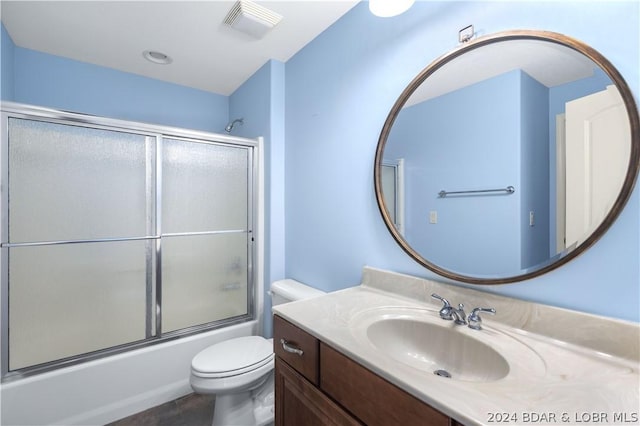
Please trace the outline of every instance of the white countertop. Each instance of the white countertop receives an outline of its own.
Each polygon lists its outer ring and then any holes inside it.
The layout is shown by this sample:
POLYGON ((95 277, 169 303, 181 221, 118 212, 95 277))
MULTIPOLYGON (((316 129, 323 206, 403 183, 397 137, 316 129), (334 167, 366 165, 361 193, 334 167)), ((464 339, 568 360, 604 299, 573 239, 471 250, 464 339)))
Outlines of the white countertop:
POLYGON ((274 312, 360 363, 419 399, 466 425, 521 424, 640 424, 640 362, 637 355, 640 342, 640 325, 633 323, 540 305, 416 278, 366 268, 362 285, 312 299, 274 306, 274 312), (375 317, 386 312, 413 312, 429 321, 443 321, 443 325, 489 345, 502 354, 509 364, 509 373, 503 378, 491 381, 467 381, 443 378, 398 361, 374 346, 366 337, 366 328, 375 317), (438 316, 439 303, 431 303, 429 296, 433 291, 449 299, 453 305, 463 301, 470 312, 471 306, 496 307, 496 316, 483 315, 483 330, 477 331, 442 320, 438 316), (398 290, 397 294, 387 291, 390 281, 398 290), (573 329, 568 332, 555 330, 568 326, 573 329))

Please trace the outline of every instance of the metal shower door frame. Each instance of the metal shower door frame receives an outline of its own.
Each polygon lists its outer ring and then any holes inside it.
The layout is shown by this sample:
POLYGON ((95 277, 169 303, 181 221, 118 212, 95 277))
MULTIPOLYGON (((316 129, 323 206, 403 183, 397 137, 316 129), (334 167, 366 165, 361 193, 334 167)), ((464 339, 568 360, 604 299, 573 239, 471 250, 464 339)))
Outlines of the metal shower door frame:
MULTIPOLYGON (((156 344, 183 337, 256 319, 258 279, 255 269, 257 254, 257 238, 259 172, 260 138, 252 139, 179 128, 100 117, 10 102, 2 102, 0 129, 1 134, 0 151, 0 177, 2 184, 0 199, 0 213, 2 217, 0 225, 0 268, 1 290, 0 341, 1 346, 0 357, 2 382, 9 381, 156 344), (50 123, 137 134, 145 136, 146 164, 145 190, 146 208, 151 210, 154 218, 147 217, 147 235, 129 238, 107 238, 91 240, 45 242, 49 244, 65 244, 77 242, 97 242, 139 240, 149 241, 146 251, 146 314, 145 339, 93 352, 85 353, 9 372, 9 274, 8 257, 9 247, 16 246, 7 241, 9 226, 8 220, 9 138, 9 118, 43 121, 50 123), (162 144, 164 138, 169 138, 202 143, 246 148, 248 153, 247 176, 247 224, 245 230, 235 230, 247 233, 247 314, 186 328, 162 334, 162 244, 161 240, 162 172, 162 144)), ((45 243, 25 243, 24 245, 41 245, 45 243)))

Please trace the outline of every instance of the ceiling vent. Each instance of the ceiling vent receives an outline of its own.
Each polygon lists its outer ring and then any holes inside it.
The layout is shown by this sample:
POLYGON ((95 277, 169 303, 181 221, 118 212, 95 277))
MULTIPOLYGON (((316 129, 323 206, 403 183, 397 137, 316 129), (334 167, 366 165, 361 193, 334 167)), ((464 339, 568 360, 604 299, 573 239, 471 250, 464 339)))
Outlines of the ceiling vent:
POLYGON ((234 4, 224 21, 225 24, 237 30, 250 35, 258 39, 261 38, 281 21, 282 16, 266 8, 251 1, 245 0, 240 0, 234 4))

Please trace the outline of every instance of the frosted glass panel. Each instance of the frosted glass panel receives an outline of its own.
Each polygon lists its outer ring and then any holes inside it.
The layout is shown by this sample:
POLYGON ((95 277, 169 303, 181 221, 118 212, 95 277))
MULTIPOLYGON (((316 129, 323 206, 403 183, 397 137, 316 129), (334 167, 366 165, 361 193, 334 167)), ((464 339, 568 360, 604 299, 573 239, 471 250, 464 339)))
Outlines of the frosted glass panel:
POLYGON ((162 207, 163 233, 194 232, 239 229, 247 229, 248 148, 188 142, 166 138, 163 143, 163 194, 162 207))
POLYGON ((145 241, 96 243, 9 248, 9 314, 10 344, 9 365, 12 370, 144 339, 146 320, 146 291, 145 241))
POLYGON ((2 185, 7 190, 4 216, 9 230, 3 240, 2 254, 8 261, 4 268, 2 302, 8 317, 2 331, 8 340, 8 372, 47 370, 86 359, 85 355, 106 356, 103 350, 118 347, 123 349, 165 339, 161 332, 170 333, 231 318, 248 319, 252 286, 249 265, 252 246, 250 240, 252 177, 252 148, 190 139, 186 134, 164 138, 160 129, 149 136, 137 134, 136 128, 95 129, 76 122, 52 123, 35 118, 8 118, 6 171, 2 185), (156 290, 162 290, 162 305, 156 305, 156 290), (156 330, 156 319, 162 320, 162 330, 156 330), (143 238, 159 232, 162 238, 143 238), (157 262, 162 262, 162 271, 156 271, 157 262), (101 243, 81 241, 109 239, 101 243))
POLYGON ((87 239, 146 235, 146 218, 149 214, 145 196, 147 155, 146 137, 127 133, 12 118, 9 121, 9 242, 21 242, 87 239))
POLYGON ((247 234, 243 233, 171 237, 163 238, 162 249, 162 307, 163 333, 241 315, 248 314, 247 291, 247 234))

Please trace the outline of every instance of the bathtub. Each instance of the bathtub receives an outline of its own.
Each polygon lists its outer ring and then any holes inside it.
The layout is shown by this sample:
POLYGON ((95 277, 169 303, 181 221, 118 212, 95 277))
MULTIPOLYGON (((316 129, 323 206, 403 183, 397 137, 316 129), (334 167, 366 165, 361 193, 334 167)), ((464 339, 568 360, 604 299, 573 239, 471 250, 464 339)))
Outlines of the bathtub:
POLYGON ((1 424, 20 425, 46 425, 53 424, 76 425, 102 425, 186 395, 192 392, 189 382, 190 367, 193 356, 207 346, 232 338, 258 334, 258 320, 243 323, 167 342, 77 365, 5 383, 0 388, 1 424))

